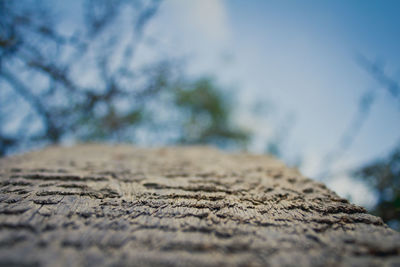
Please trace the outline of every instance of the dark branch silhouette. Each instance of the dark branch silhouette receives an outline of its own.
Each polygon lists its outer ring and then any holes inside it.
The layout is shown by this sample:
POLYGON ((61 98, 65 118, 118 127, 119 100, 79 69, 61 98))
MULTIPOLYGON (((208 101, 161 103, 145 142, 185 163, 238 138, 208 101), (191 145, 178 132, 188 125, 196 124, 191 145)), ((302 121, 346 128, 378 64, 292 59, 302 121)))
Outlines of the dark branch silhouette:
POLYGON ((10 153, 23 147, 62 142, 66 140, 79 141, 117 141, 134 142, 139 129, 153 133, 156 128, 161 137, 165 131, 175 131, 172 142, 204 143, 202 142, 241 144, 248 138, 248 134, 232 125, 229 100, 219 93, 219 89, 211 79, 186 79, 184 73, 178 67, 179 63, 176 59, 158 58, 143 64, 137 64, 138 50, 146 38, 146 27, 155 16, 162 2, 158 0, 113 1, 99 0, 82 1, 83 6, 82 23, 73 21, 70 17, 55 16, 51 8, 40 2, 33 4, 27 1, 0 1, 0 53, 1 57, 0 86, 5 88, 4 95, 14 100, 5 103, 0 108, 0 154, 10 153), (179 113, 180 120, 171 120, 161 128, 156 113, 179 113), (212 104, 204 102, 197 102, 196 96, 203 94, 212 97, 212 104), (197 132, 191 137, 183 136, 189 131, 197 132), (195 128, 192 124, 193 118, 199 123, 195 128), (11 123, 19 126, 12 130, 11 123), (64 30, 66 24, 73 29, 64 30))

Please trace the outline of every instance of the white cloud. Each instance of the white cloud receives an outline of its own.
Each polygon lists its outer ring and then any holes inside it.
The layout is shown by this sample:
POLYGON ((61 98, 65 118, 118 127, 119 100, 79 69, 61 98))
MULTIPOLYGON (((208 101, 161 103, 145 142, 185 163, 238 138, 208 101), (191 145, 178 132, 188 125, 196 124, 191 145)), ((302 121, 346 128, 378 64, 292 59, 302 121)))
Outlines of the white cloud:
POLYGON ((194 0, 190 1, 184 0, 169 0, 171 1, 166 1, 163 7, 164 14, 167 15, 170 25, 181 33, 188 36, 194 37, 197 41, 200 39, 206 42, 211 42, 215 44, 228 42, 231 30, 230 30, 227 11, 223 0, 194 0))
POLYGON ((337 193, 340 197, 348 198, 351 202, 364 207, 369 208, 373 207, 377 203, 377 198, 376 194, 367 187, 366 184, 361 181, 356 180, 346 175, 339 175, 341 176, 334 177, 329 181, 327 183, 328 187, 337 193))
MULTIPOLYGON (((331 170, 334 175, 321 182, 326 183, 329 188, 337 193, 341 197, 348 199, 353 203, 364 207, 368 209, 373 207, 377 202, 377 195, 368 187, 364 181, 353 178, 345 171, 350 170, 349 166, 355 166, 356 158, 348 157, 347 156, 348 161, 342 160, 335 163, 331 170)), ((301 167, 301 172, 305 175, 315 180, 319 180, 321 177, 317 176, 321 173, 321 165, 323 157, 316 151, 312 152, 310 151, 305 154, 303 163, 301 167)))

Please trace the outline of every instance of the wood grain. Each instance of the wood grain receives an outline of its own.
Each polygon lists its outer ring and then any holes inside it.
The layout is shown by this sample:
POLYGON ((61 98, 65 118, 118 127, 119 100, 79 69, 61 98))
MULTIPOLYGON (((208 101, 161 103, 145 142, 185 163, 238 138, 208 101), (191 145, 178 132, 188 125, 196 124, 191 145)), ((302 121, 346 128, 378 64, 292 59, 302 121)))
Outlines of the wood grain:
POLYGON ((321 184, 302 176, 298 171, 288 168, 272 157, 247 154, 228 154, 208 147, 177 147, 153 149, 137 148, 125 145, 116 146, 98 145, 92 144, 66 148, 52 147, 39 151, 0 160, 0 266, 150 266, 155 265, 178 266, 356 266, 400 266, 400 234, 387 227, 380 218, 367 214, 364 208, 349 203, 321 184))

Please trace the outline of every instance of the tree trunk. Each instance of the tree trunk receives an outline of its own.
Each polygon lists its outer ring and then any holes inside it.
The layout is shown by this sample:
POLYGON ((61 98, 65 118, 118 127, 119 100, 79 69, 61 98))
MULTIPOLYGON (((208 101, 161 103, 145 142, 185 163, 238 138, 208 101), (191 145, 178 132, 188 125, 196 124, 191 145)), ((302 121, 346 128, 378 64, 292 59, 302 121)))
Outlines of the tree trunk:
POLYGON ((190 265, 223 266, 292 266, 305 265, 326 266, 349 265, 362 266, 400 265, 400 234, 387 227, 380 218, 367 214, 364 208, 349 203, 321 184, 304 177, 295 170, 288 168, 272 157, 246 154, 227 154, 211 148, 201 147, 181 147, 154 149, 144 149, 127 146, 79 145, 71 148, 51 147, 46 150, 0 159, 0 265, 78 266, 122 265, 137 266, 159 265, 184 266, 190 265))

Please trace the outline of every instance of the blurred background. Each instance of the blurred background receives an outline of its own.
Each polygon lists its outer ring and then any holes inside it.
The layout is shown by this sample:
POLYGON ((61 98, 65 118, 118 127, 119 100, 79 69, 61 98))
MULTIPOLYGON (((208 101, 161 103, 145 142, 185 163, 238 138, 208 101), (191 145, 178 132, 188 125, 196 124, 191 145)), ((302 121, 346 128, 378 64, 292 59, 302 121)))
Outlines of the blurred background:
POLYGON ((342 1, 195 0, 80 0, 60 1, 0 0, 0 155, 10 155, 54 144, 70 145, 79 142, 126 142, 142 146, 158 146, 178 144, 210 144, 226 150, 273 154, 291 166, 299 168, 303 174, 325 183, 340 195, 368 208, 370 212, 380 216, 395 230, 400 228, 400 1, 342 1))

